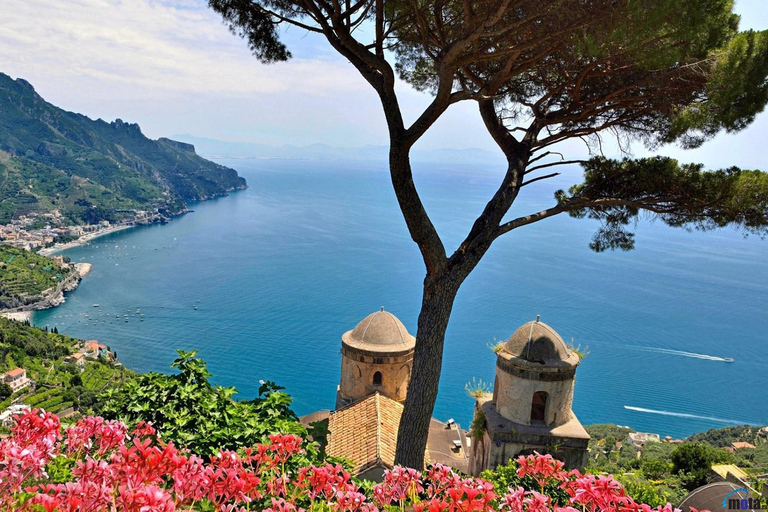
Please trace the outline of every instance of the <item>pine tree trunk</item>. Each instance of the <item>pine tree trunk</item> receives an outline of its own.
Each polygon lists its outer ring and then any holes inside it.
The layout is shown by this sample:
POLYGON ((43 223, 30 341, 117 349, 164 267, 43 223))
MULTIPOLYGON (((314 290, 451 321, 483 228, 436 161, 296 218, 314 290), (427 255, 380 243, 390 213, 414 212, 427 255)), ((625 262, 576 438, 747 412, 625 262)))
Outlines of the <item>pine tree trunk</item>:
POLYGON ((395 460, 396 464, 421 470, 424 466, 424 457, 429 430, 429 426, 437 396, 442 364, 444 340, 447 327, 453 305, 460 283, 443 277, 435 279, 428 276, 424 282, 422 307, 418 318, 417 337, 413 366, 399 432, 395 460))

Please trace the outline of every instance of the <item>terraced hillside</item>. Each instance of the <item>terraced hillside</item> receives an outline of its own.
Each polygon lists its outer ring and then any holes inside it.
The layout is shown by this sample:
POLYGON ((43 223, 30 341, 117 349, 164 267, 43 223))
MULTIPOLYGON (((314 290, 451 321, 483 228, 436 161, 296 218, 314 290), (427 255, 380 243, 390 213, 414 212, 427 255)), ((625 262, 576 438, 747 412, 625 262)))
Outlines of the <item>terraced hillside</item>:
POLYGON ((39 300, 44 291, 54 289, 67 279, 74 271, 69 268, 62 268, 51 260, 47 258, 21 249, 0 245, 0 309, 12 308, 25 305, 39 300))
POLYGON ((87 358, 81 367, 64 361, 82 345, 82 341, 57 333, 53 333, 22 323, 0 317, 0 374, 16 368, 23 368, 34 384, 2 399, 0 403, 0 413, 12 403, 21 403, 59 413, 75 412, 86 413, 99 410, 101 393, 109 389, 118 387, 134 377, 133 372, 102 358, 87 358))

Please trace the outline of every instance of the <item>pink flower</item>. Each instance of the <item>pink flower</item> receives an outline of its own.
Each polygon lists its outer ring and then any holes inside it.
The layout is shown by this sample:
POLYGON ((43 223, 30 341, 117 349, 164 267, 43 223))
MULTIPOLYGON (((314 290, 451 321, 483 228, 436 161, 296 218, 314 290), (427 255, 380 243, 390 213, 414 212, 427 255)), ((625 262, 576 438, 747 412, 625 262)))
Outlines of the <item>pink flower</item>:
POLYGON ((269 436, 271 444, 270 451, 275 454, 275 458, 279 463, 284 463, 294 455, 304 453, 304 450, 301 448, 302 438, 298 436, 289 434, 290 435, 276 434, 269 436))
POLYGON ((359 512, 363 506, 367 505, 366 501, 367 497, 363 494, 355 491, 340 491, 342 490, 336 492, 336 501, 332 507, 335 511, 342 512, 359 512))
MULTIPOLYGON (((66 441, 62 443, 59 418, 40 409, 18 415, 11 436, 0 441, 0 507, 11 510, 30 510, 30 506, 49 512, 171 512, 190 509, 202 500, 208 499, 216 512, 243 512, 254 507, 254 501, 268 495, 272 505, 263 512, 306 512, 295 505, 302 500, 323 501, 322 506, 337 512, 379 512, 378 508, 357 487, 342 466, 329 464, 286 471, 282 465, 302 452, 300 437, 292 435, 271 435, 271 443, 244 450, 244 457, 233 451, 221 451, 207 463, 201 458, 159 441, 153 428, 145 423, 130 433, 131 443, 125 444, 128 434, 124 424, 97 417, 85 417, 66 431, 66 441), (31 482, 46 478, 45 465, 61 452, 62 446, 76 461, 72 483, 29 486, 31 482), (22 489, 33 495, 27 501, 22 489)), ((499 501, 499 512, 676 512, 672 505, 654 508, 631 499, 618 482, 609 476, 582 475, 579 471, 564 472, 562 463, 547 455, 533 455, 519 458, 518 475, 536 478, 539 490, 511 489, 499 501), (545 486, 556 482, 570 497, 570 507, 556 506, 544 492, 545 486)), ((492 483, 476 478, 462 478, 446 466, 434 465, 425 474, 408 468, 396 467, 385 473, 383 482, 373 487, 373 499, 383 507, 412 505, 416 512, 489 512, 496 510, 497 496, 492 483)))
POLYGON ((132 489, 127 486, 121 486, 118 501, 119 509, 128 512, 175 512, 175 506, 171 496, 165 490, 153 485, 147 485, 132 489))
POLYGON ((413 469, 396 466, 391 470, 385 471, 383 482, 374 487, 374 496, 376 500, 381 506, 385 506, 395 502, 404 503, 408 498, 413 499, 418 494, 424 491, 420 481, 421 473, 413 469))
POLYGON ((517 462, 519 466, 517 470, 517 474, 521 479, 528 475, 532 476, 537 482, 542 490, 547 483, 554 481, 561 482, 567 479, 568 475, 563 469, 564 463, 553 458, 550 454, 542 455, 536 452, 531 455, 518 457, 517 462))
POLYGON ((272 498, 271 502, 272 506, 264 510, 263 512, 304 512, 304 509, 298 508, 294 505, 288 502, 281 498, 272 498))
POLYGON ((338 492, 355 491, 356 487, 351 482, 351 475, 343 469, 341 465, 335 465, 329 464, 319 467, 312 465, 306 468, 300 468, 296 483, 299 488, 306 489, 309 499, 314 500, 321 496, 325 501, 329 501, 335 497, 338 492))

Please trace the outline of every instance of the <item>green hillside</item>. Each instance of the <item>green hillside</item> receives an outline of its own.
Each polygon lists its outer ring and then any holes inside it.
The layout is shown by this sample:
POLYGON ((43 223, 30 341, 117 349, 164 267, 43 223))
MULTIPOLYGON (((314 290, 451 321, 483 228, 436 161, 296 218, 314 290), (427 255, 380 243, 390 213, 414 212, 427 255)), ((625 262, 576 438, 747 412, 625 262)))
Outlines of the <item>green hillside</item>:
POLYGON ((135 377, 133 372, 103 359, 87 359, 82 368, 64 362, 65 358, 76 350, 81 341, 58 333, 51 333, 24 323, 13 321, 0 317, 0 374, 15 368, 24 368, 29 378, 37 384, 33 388, 25 388, 7 397, 0 388, 0 412, 13 403, 24 403, 33 407, 41 407, 52 412, 64 412, 72 409, 83 414, 98 412, 101 406, 100 394, 106 390, 119 387, 135 377))
POLYGON ((755 481, 768 470, 768 439, 765 428, 745 426, 725 427, 690 436, 681 443, 661 442, 649 442, 640 448, 628 442, 628 435, 632 429, 611 424, 597 424, 584 427, 590 435, 588 471, 595 474, 613 474, 625 487, 631 496, 657 506, 669 502, 677 505, 687 493, 708 481, 712 464, 736 464, 755 481), (747 441, 754 445, 755 449, 725 450, 733 441, 747 441))
POLYGON ((230 190, 246 188, 245 180, 237 175, 236 171, 201 158, 191 145, 162 138, 153 141, 143 135, 138 125, 117 120, 110 123, 59 109, 41 98, 29 83, 0 73, 0 223, 5 223, 13 216, 30 212, 57 209, 74 223, 90 223, 100 220, 115 220, 125 214, 120 210, 158 208, 172 214, 183 209, 185 201, 202 200, 226 194, 230 190))
POLYGON ((16 307, 35 301, 43 291, 52 288, 56 288, 58 284, 68 277, 72 270, 68 268, 61 268, 50 259, 21 249, 0 245, 0 309, 16 307))

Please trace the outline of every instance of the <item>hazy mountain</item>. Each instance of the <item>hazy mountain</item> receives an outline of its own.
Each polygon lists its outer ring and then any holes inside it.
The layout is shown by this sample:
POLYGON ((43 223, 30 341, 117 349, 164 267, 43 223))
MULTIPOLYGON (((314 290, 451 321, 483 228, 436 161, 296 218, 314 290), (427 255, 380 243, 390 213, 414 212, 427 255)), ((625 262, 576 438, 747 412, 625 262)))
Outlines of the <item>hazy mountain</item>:
MULTIPOLYGON (((253 143, 229 142, 197 137, 187 134, 182 134, 172 136, 178 140, 193 144, 200 153, 210 158, 268 158, 293 159, 386 161, 388 157, 388 146, 369 145, 360 147, 336 147, 323 144, 316 144, 305 146, 284 145, 280 146, 253 143)), ((451 149, 423 150, 417 149, 412 152, 412 161, 417 162, 497 164, 503 163, 503 156, 483 149, 451 149)))
POLYGON ((143 135, 138 125, 126 123, 119 119, 110 123, 63 110, 47 102, 23 79, 14 80, 0 72, 0 223, 26 211, 58 209, 73 221, 92 221, 99 217, 110 218, 116 210, 161 208, 171 213, 183 209, 185 201, 201 200, 226 194, 230 190, 246 188, 246 183, 234 170, 204 159, 197 155, 193 146, 165 138, 151 140, 143 135))

